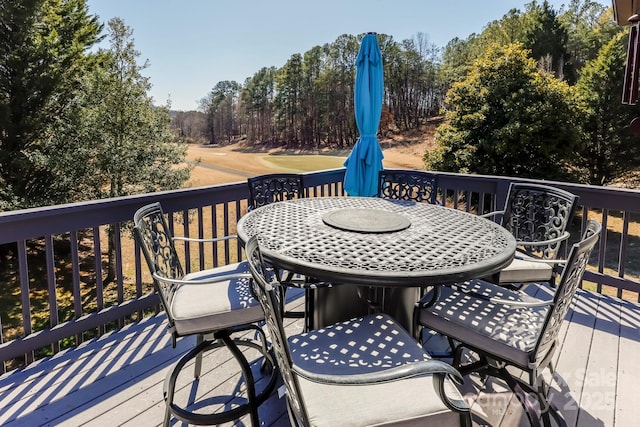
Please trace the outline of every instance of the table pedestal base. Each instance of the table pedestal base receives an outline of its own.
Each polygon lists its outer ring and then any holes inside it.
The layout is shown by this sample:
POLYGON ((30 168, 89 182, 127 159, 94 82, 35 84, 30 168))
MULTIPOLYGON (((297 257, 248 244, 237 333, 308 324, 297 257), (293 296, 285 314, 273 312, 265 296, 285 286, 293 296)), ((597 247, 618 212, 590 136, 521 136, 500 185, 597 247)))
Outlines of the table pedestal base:
MULTIPOLYGON (((330 288, 320 288, 312 290, 312 305, 311 309, 313 313, 311 328, 318 329, 340 321, 345 321, 360 316, 364 316, 370 312, 370 306, 358 296, 358 285, 344 284, 334 286, 330 288)), ((372 287, 371 290, 381 297, 381 311, 390 315, 408 331, 413 334, 413 311, 415 303, 420 299, 421 291, 419 287, 396 288, 372 287)))

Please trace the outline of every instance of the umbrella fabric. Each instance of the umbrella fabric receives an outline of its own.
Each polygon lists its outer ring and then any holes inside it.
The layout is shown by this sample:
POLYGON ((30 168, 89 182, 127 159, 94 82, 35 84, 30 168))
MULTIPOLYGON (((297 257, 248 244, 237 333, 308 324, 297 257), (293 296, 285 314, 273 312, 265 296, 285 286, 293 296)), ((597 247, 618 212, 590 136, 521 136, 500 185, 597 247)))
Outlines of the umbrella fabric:
POLYGON ((360 136, 349 156, 344 163, 345 168, 344 189, 350 196, 376 196, 378 189, 378 173, 382 168, 383 155, 377 137, 382 105, 384 84, 383 79, 383 67, 381 54, 376 34, 369 33, 363 38, 356 62, 356 76, 354 94, 354 107, 356 122, 360 136))

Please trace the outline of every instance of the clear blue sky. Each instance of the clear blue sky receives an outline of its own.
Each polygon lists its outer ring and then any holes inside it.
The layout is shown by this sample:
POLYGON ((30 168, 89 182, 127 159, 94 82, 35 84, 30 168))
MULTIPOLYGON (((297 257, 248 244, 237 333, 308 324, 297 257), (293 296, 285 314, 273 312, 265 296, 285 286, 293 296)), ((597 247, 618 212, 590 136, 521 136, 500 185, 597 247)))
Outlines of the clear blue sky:
MULTIPOLYGON (((114 17, 120 17, 132 29, 136 49, 141 53, 140 62, 148 59, 150 66, 145 71, 153 86, 151 94, 157 103, 163 104, 170 98, 173 110, 197 110, 199 100, 207 95, 219 81, 232 80, 242 83, 261 68, 270 66, 281 67, 294 53, 303 53, 315 46, 333 42, 341 34, 356 35, 370 31, 387 34, 400 41, 424 32, 433 44, 442 48, 454 37, 465 38, 472 33, 478 33, 490 22, 500 18, 512 8, 523 10, 529 0, 326 0, 318 1, 286 0, 87 0, 90 13, 98 15, 103 23, 114 17)), ((556 11, 570 0, 549 0, 556 11)), ((611 7, 611 0, 596 0, 607 7, 611 7)))

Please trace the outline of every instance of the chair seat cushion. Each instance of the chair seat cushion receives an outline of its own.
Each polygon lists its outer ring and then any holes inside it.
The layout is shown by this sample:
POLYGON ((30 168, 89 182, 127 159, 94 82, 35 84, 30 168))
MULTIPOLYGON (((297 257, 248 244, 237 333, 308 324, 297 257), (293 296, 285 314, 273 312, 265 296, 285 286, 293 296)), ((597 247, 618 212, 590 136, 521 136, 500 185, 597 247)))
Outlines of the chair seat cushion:
POLYGON ((541 282, 547 282, 551 280, 553 272, 553 267, 549 264, 542 262, 536 261, 531 257, 518 251, 517 254, 512 263, 500 271, 499 278, 500 283, 518 283, 541 282))
MULTIPOLYGON (((521 307, 507 306, 482 299, 447 286, 441 286, 440 297, 434 305, 421 310, 419 320, 421 324, 475 348, 487 353, 500 355, 518 366, 527 366, 546 316, 549 306, 531 307, 521 307)), ((482 280, 474 280, 457 285, 485 296, 506 300, 539 302, 540 300, 531 297, 523 292, 509 290, 482 280)))
MULTIPOLYGON (((301 378, 299 384, 305 399, 306 408, 313 427, 336 427, 385 426, 389 425, 406 427, 415 426, 435 425, 440 427, 460 425, 460 416, 446 407, 435 392, 432 376, 428 375, 373 385, 341 386, 318 383, 301 378), (380 396, 384 396, 382 405, 380 396)), ((447 390, 458 390, 450 383, 447 390)))
MULTIPOLYGON (((461 417, 446 407, 435 391, 432 375, 424 375, 391 382, 361 385, 337 385, 316 382, 297 376, 312 426, 382 426, 387 425, 424 426, 428 421, 440 426, 459 425, 461 417), (380 396, 384 396, 384 404, 380 404, 380 396)), ((347 376, 351 374, 374 372, 414 361, 428 360, 429 356, 409 334, 386 315, 376 314, 339 323, 329 327, 293 336, 288 339, 294 365, 309 372, 347 376)), ((450 398, 462 401, 462 397, 456 387, 446 379, 446 389, 450 398)))
POLYGON ((211 279, 217 277, 234 274, 244 274, 244 277, 212 283, 202 284, 183 284, 176 287, 170 307, 176 330, 179 335, 186 335, 224 329, 232 326, 260 321, 264 316, 258 302, 252 295, 249 288, 250 274, 247 262, 241 262, 185 275, 183 280, 194 280, 211 279))

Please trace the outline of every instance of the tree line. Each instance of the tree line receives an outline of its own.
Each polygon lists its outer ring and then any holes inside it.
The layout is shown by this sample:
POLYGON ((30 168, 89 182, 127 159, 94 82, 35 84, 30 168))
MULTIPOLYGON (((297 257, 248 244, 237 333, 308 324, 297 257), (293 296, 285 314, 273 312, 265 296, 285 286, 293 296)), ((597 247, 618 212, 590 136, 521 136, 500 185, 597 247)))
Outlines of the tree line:
MULTIPOLYGON (((222 144, 240 140, 256 145, 281 145, 292 148, 350 148, 358 137, 353 111, 354 64, 362 35, 342 35, 332 42, 293 55, 280 67, 264 67, 243 82, 218 81, 200 103, 200 111, 169 113, 170 104, 156 105, 148 93, 152 83, 142 74, 148 63, 139 60, 131 29, 118 17, 103 25, 87 8, 86 0, 0 0, 0 211, 178 188, 188 179, 190 167, 186 165, 186 141, 222 144), (107 37, 108 47, 96 48, 107 37)), ((385 89, 380 135, 419 128, 429 117, 447 115, 437 135, 438 150, 425 157, 425 167, 441 170, 530 175, 544 179, 552 167, 527 168, 527 158, 547 159, 539 165, 560 165, 556 169, 569 179, 598 184, 610 183, 640 164, 638 153, 628 125, 638 109, 620 104, 627 33, 613 22, 611 10, 591 0, 574 0, 557 12, 546 2, 531 1, 523 10, 514 9, 466 39, 452 39, 443 49, 432 44, 424 33, 400 42, 385 34, 378 35, 384 63, 385 89), (558 99, 551 110, 544 101, 558 99)))
MULTIPOLYGON (((342 34, 332 43, 314 47, 302 54, 294 53, 281 68, 265 67, 259 70, 242 84, 235 81, 219 81, 200 102, 200 112, 178 112, 174 118, 174 124, 182 136, 212 144, 224 144, 243 138, 250 144, 284 145, 289 148, 346 148, 353 145, 358 136, 353 109, 353 95, 355 79, 355 61, 363 35, 342 34)), ((378 38, 384 61, 385 93, 380 132, 403 131, 417 128, 425 118, 438 115, 442 109, 446 88, 438 76, 438 48, 430 43, 426 35, 419 33, 415 38, 396 43, 391 35, 379 34, 378 38)))
MULTIPOLYGON (((545 2, 529 2, 523 10, 511 9, 500 19, 487 24, 481 33, 451 40, 443 49, 433 45, 424 33, 398 43, 391 35, 378 34, 384 65, 385 91, 380 133, 402 132, 418 128, 430 117, 446 114, 447 119, 436 136, 438 151, 425 154, 425 167, 438 170, 579 181, 600 185, 610 183, 640 166, 636 137, 629 132, 629 124, 638 111, 635 107, 621 104, 627 33, 613 21, 612 10, 592 0, 572 0, 558 11, 545 2)), ((254 145, 273 145, 309 149, 351 147, 358 136, 353 111, 354 64, 362 35, 345 35, 322 46, 316 46, 302 54, 296 53, 281 67, 262 68, 242 83, 231 81, 218 82, 200 103, 200 112, 179 112, 173 122, 182 136, 212 144, 223 144, 241 140, 254 145)))

